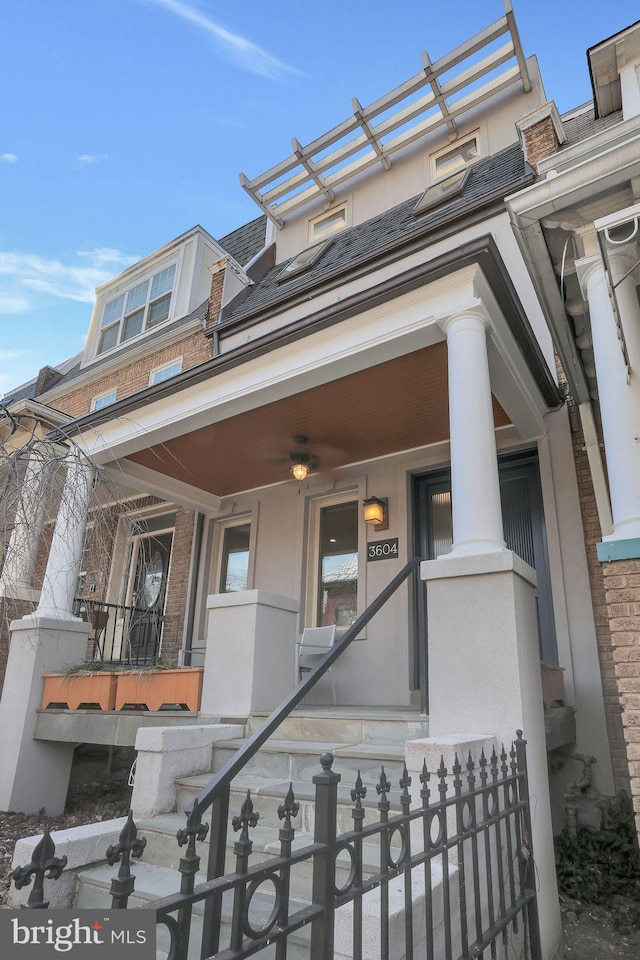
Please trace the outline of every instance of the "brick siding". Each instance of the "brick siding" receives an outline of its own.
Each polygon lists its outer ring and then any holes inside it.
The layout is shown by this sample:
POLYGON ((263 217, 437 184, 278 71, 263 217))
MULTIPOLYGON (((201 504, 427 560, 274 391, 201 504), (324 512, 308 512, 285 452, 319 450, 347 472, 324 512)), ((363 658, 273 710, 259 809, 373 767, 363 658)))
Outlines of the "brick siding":
POLYGON ((608 563, 603 565, 606 604, 611 634, 612 649, 626 749, 631 794, 635 811, 637 831, 640 837, 640 558, 608 563))
MULTIPOLYGON (((603 568, 597 557, 596 545, 602 538, 590 469, 584 445, 584 438, 578 410, 575 404, 569 400, 569 412, 572 438, 592 600, 603 690, 607 728, 611 752, 615 786, 617 791, 630 789, 626 747, 616 675, 615 652, 617 648, 612 638, 613 624, 610 619, 603 568)), ((598 409, 594 408, 599 438, 601 434, 598 409)), ((640 741, 640 726, 638 730, 640 741)))
POLYGON ((169 578, 165 610, 165 626, 163 631, 162 652, 162 659, 172 665, 177 664, 178 651, 181 647, 188 600, 188 589, 195 515, 193 511, 179 508, 176 512, 176 518, 171 557, 169 578))
MULTIPOLYGON (((154 369, 182 356, 182 370, 187 370, 211 358, 211 344, 200 330, 188 337, 136 360, 106 374, 98 375, 89 383, 74 389, 70 383, 69 393, 51 400, 51 406, 73 417, 78 417, 90 412, 92 398, 116 389, 118 400, 148 388, 150 372, 154 369)), ((42 399, 47 402, 46 396, 42 399)))
POLYGON ((212 280, 207 313, 207 327, 209 327, 217 322, 221 310, 224 285, 224 280, 226 271, 224 269, 212 275, 212 280))
POLYGON ((551 117, 545 117, 544 119, 525 130, 523 134, 526 160, 536 169, 539 162, 557 151, 557 141, 551 117))

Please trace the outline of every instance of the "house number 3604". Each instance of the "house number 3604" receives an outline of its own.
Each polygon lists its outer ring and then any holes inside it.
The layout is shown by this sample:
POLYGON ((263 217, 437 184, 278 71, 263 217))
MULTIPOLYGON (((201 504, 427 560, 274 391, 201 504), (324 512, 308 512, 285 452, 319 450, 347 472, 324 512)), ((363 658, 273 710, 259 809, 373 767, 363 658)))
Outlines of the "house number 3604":
POLYGON ((394 538, 367 544, 367 561, 373 561, 396 558, 398 557, 398 538, 394 538))

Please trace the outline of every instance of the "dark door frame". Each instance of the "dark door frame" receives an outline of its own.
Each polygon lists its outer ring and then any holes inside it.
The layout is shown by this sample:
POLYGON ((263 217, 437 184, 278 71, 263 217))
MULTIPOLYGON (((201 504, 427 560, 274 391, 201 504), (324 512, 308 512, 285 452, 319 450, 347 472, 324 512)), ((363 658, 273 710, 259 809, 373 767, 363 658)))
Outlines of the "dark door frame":
MULTIPOLYGON (((533 552, 538 583, 536 601, 541 659, 549 663, 557 663, 557 651, 547 544, 537 450, 532 449, 499 455, 498 459, 501 488, 511 480, 525 480, 531 519, 531 540, 529 545, 533 552)), ((415 474, 412 478, 413 541, 414 555, 433 560, 433 495, 451 491, 450 467, 415 474)), ((420 690, 422 712, 428 713, 428 621, 426 611, 426 588, 417 569, 413 586, 413 632, 411 658, 411 688, 420 690)), ((512 543, 511 548, 518 552, 512 543)))

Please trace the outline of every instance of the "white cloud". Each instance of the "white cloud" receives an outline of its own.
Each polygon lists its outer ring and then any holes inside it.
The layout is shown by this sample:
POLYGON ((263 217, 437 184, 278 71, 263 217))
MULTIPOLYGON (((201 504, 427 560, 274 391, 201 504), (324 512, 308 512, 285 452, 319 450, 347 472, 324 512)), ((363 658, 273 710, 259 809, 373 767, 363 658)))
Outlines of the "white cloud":
POLYGON ((196 9, 178 0, 150 0, 155 4, 164 8, 179 17, 192 23, 210 35, 241 69, 276 80, 286 74, 302 75, 299 70, 279 60, 251 41, 222 27, 196 9))
POLYGON ((0 156, 0 160, 6 163, 12 164, 16 164, 19 158, 16 154, 12 153, 5 153, 0 156))
POLYGON ((88 166, 94 165, 98 163, 98 159, 95 155, 89 154, 82 154, 76 158, 76 163, 82 168, 88 166))
MULTIPOLYGON (((93 303, 95 288, 110 279, 124 267, 136 262, 140 257, 127 255, 110 248, 98 248, 91 251, 78 251, 73 259, 51 259, 34 254, 0 250, 0 314, 17 311, 3 308, 5 303, 14 307, 30 299, 26 291, 44 294, 54 297, 85 303, 93 303)), ((24 309, 28 308, 32 303, 26 302, 24 309)))
POLYGON ((11 315, 23 313, 29 310, 31 305, 30 301, 26 296, 7 292, 0 289, 0 315, 11 315))

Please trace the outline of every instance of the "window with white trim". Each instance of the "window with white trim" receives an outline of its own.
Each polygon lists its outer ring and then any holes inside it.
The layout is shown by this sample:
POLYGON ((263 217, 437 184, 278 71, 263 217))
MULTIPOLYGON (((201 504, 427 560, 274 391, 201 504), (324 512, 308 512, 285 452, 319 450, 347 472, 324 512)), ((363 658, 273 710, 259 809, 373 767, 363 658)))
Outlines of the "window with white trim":
POLYGON ((180 373, 182 368, 182 358, 179 358, 152 370, 150 375, 149 384, 151 386, 168 379, 180 373))
POLYGON ((152 328, 164 322, 169 316, 176 269, 176 265, 172 264, 106 303, 101 320, 97 355, 106 352, 152 328))
POLYGON ((115 402, 117 397, 117 393, 116 389, 115 389, 93 397, 91 403, 91 411, 99 410, 115 402))
POLYGON ((347 204, 345 203, 309 221, 309 243, 320 240, 343 229, 348 225, 347 216, 347 204))
POLYGON ((309 519, 308 558, 306 574, 304 625, 313 627, 335 624, 343 632, 362 611, 365 595, 365 571, 362 562, 366 548, 366 534, 359 520, 361 498, 357 489, 317 497, 310 501, 309 519))
POLYGON ((449 176, 459 170, 464 168, 479 156, 480 150, 479 134, 477 132, 436 153, 431 156, 431 173, 433 180, 449 176))

